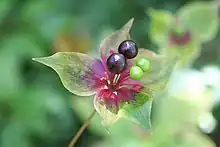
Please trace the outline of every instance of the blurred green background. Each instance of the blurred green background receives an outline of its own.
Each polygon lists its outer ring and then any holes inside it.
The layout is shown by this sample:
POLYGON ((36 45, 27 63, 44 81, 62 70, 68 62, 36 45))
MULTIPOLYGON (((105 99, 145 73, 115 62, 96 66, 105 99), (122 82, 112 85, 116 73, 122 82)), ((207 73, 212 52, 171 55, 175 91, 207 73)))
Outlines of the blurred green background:
MULTIPOLYGON (((135 17, 134 23, 131 33, 135 41, 142 47, 157 51, 156 45, 152 44, 148 36, 149 24, 149 18, 145 11, 151 7, 158 9, 165 9, 174 12, 180 7, 195 0, 90 0, 39 0, 35 1, 29 0, 0 0, 0 107, 0 147, 65 147, 83 123, 92 110, 92 97, 88 98, 79 98, 71 94, 63 87, 59 78, 56 73, 49 68, 34 62, 30 59, 34 57, 47 56, 59 51, 77 51, 96 55, 99 44, 104 37, 110 33, 123 26, 131 17, 135 17)), ((124 147, 153 146, 158 147, 162 145, 139 145, 138 143, 148 138, 144 131, 133 124, 129 122, 120 122, 113 127, 109 134, 102 128, 99 116, 96 116, 92 121, 91 125, 83 134, 77 144, 78 147, 99 147, 118 146, 124 147)), ((217 67, 220 66, 220 34, 213 40, 203 45, 203 50, 201 55, 194 64, 194 68, 199 70, 206 65, 213 64, 217 67)), ((218 125, 212 132, 207 134, 213 139, 217 146, 220 146, 220 129, 218 125)), ((212 110, 215 118, 220 122, 220 106, 216 105, 212 110)), ((170 143, 162 143, 164 147, 177 146, 170 143)), ((178 146, 189 146, 183 142, 178 142, 178 146)), ((182 124, 182 129, 186 129, 186 125, 182 124)), ((155 138, 165 138, 159 135, 155 138)), ((172 140, 172 137, 163 140, 172 140)), ((150 142, 159 142, 154 140, 150 142)), ((197 147, 197 145, 192 146, 197 147)))

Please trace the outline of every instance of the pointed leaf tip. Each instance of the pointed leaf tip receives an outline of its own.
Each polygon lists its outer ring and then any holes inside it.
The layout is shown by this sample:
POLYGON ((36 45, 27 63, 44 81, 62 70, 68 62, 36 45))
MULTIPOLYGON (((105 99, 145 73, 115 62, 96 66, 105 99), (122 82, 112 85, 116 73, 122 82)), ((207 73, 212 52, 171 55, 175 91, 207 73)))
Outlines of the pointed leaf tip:
POLYGON ((94 59, 85 54, 80 53, 68 52, 59 52, 47 57, 33 58, 33 60, 45 65, 53 69, 59 76, 65 88, 74 94, 81 96, 89 96, 94 94, 95 92, 93 88, 94 81, 92 78, 88 78, 86 77, 92 75, 91 66, 91 62, 92 64, 95 59, 94 59))
POLYGON ((132 26, 135 18, 133 17, 128 21, 127 25, 132 26))
POLYGON ((45 57, 39 57, 37 58, 32 58, 32 60, 37 62, 41 62, 41 59, 45 57))
POLYGON ((123 42, 125 40, 130 39, 130 37, 129 33, 131 28, 133 24, 134 18, 131 18, 122 28, 114 32, 110 35, 104 39, 100 45, 99 52, 102 54, 100 55, 109 56, 110 50, 116 51, 117 53, 117 49, 121 42, 123 42))
MULTIPOLYGON (((32 58, 32 60, 45 65, 52 68, 52 66, 50 66, 50 62, 49 64, 50 59, 48 60, 49 57, 39 57, 37 58, 32 58)), ((55 54, 51 56, 50 57, 51 57, 55 55, 55 54)))
POLYGON ((43 58, 44 57, 41 57, 37 58, 32 58, 33 61, 40 62, 38 60, 39 58, 43 58))
POLYGON ((127 33, 128 36, 129 34, 129 33, 134 21, 134 17, 132 17, 123 27, 121 30, 121 32, 123 32, 127 33))
POLYGON ((145 102, 145 103, 138 107, 134 107, 132 104, 128 104, 123 107, 124 108, 119 111, 119 116, 128 120, 132 121, 137 124, 141 126, 145 129, 150 133, 151 133, 151 114, 152 104, 152 100, 149 100, 145 102))

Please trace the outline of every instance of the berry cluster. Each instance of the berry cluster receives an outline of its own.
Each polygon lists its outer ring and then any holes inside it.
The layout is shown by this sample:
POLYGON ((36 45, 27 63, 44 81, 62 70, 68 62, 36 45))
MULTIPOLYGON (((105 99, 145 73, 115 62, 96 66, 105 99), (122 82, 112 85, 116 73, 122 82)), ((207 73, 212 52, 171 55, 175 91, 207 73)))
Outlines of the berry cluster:
POLYGON ((150 68, 150 64, 149 60, 146 59, 146 58, 142 58, 138 60, 137 59, 136 66, 132 66, 130 70, 130 77, 134 80, 140 80, 144 74, 144 72, 149 72, 150 68))
POLYGON ((131 40, 125 40, 119 45, 118 49, 118 53, 114 53, 109 56, 107 60, 107 67, 110 72, 115 74, 119 74, 123 72, 126 69, 127 65, 127 59, 131 59, 136 57, 138 53, 138 48, 136 44, 136 43, 131 40))
MULTIPOLYGON (((136 57, 138 53, 138 48, 136 44, 136 43, 131 40, 125 40, 119 45, 118 49, 118 53, 114 53, 109 56, 107 60, 107 67, 110 72, 115 74, 119 74, 123 72, 126 69, 127 65, 127 59, 132 59, 136 57)), ((145 59, 146 58, 142 58, 138 60, 137 59, 136 66, 132 66, 130 70, 130 77, 135 80, 140 80, 141 78, 144 74, 144 72, 148 72, 150 69, 150 64, 149 60, 145 59)))

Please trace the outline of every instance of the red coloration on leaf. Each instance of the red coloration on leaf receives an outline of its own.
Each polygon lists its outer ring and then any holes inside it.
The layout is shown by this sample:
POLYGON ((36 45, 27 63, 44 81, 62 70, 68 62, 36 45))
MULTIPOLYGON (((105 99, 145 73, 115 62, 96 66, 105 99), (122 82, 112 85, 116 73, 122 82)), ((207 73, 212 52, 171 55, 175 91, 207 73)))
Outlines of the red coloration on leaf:
POLYGON ((186 29, 183 28, 181 23, 180 22, 178 17, 176 15, 175 19, 175 23, 173 28, 169 31, 168 38, 169 43, 176 46, 184 46, 188 44, 192 39, 192 35, 190 31, 186 29))
POLYGON ((169 42, 174 45, 179 46, 184 46, 186 45, 190 42, 192 38, 191 37, 191 33, 189 31, 185 31, 180 34, 175 31, 171 30, 173 31, 170 31, 169 36, 169 42))
MULTIPOLYGON (((83 82, 88 82, 88 84, 92 84, 89 82, 93 82, 93 87, 91 88, 95 89, 96 93, 96 100, 103 104, 108 108, 113 108, 117 110, 119 109, 119 106, 121 102, 127 102, 133 99, 136 93, 137 94, 141 90, 143 86, 140 82, 141 81, 137 81, 130 79, 129 74, 130 68, 132 64, 128 61, 128 66, 126 70, 119 75, 113 74, 108 71, 106 65, 106 61, 107 57, 103 55, 101 60, 96 60, 92 63, 90 68, 92 72, 88 75, 87 75, 81 78, 85 81, 83 82), (114 79, 118 76, 119 76, 117 80, 114 79), (88 78, 89 81, 84 80, 88 78)), ((115 52, 111 50, 110 52, 115 52)))

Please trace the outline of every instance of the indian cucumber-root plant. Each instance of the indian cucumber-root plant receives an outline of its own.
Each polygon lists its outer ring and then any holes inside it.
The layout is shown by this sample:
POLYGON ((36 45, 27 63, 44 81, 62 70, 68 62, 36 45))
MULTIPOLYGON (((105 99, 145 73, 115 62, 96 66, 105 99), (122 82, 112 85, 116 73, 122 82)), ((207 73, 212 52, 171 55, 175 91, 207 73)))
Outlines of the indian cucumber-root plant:
POLYGON ((150 23, 150 27, 149 34, 152 41, 154 43, 160 48, 160 52, 168 56, 169 57, 178 56, 179 58, 177 65, 178 68, 183 68, 189 66, 200 54, 202 44, 213 39, 216 35, 218 31, 219 27, 219 23, 218 12, 219 6, 216 1, 206 2, 198 1, 200 2, 194 2, 186 5, 181 8, 174 14, 170 12, 165 10, 161 10, 149 9, 148 13, 150 17, 151 22, 150 23))
POLYGON ((133 121, 149 131, 151 127, 150 119, 151 107, 153 98, 152 97, 152 92, 164 89, 175 65, 176 57, 170 58, 166 58, 165 56, 159 55, 149 50, 141 48, 138 48, 137 44, 131 39, 129 32, 133 23, 133 18, 119 30, 111 34, 111 35, 104 39, 99 48, 100 60, 85 54, 76 52, 60 52, 48 57, 34 58, 34 60, 52 68, 57 72, 65 88, 74 94, 80 96, 89 96, 94 95, 94 110, 91 115, 72 141, 69 146, 73 146, 83 131, 87 126, 91 118, 97 112, 101 117, 103 126, 109 126, 116 122, 118 119, 123 118, 133 121))

